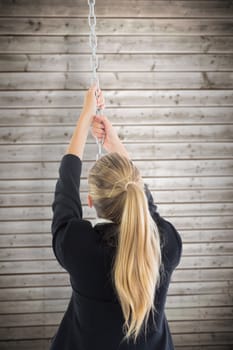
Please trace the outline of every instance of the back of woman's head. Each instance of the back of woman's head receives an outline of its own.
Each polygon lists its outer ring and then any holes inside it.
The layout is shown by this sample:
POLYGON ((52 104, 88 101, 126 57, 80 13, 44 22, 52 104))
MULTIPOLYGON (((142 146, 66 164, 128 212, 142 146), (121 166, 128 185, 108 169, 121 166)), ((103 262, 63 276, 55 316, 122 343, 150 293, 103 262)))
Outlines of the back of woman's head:
POLYGON ((117 245, 115 258, 112 273, 112 279, 123 313, 125 321, 124 326, 126 333, 124 339, 128 339, 133 335, 135 343, 144 322, 145 333, 150 311, 154 314, 156 310, 154 305, 156 288, 158 287, 160 280, 160 272, 161 258, 160 241, 158 229, 149 212, 147 200, 144 190, 144 185, 138 169, 134 165, 129 159, 116 153, 109 153, 98 160, 91 169, 88 176, 89 192, 92 197, 94 206, 99 217, 105 218, 111 220, 119 226, 119 234, 117 240, 117 245))

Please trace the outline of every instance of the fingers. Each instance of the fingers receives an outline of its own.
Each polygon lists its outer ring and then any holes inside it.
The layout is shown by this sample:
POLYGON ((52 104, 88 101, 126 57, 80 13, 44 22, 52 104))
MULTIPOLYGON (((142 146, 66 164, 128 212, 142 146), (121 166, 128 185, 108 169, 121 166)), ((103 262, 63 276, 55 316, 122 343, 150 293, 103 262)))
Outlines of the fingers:
POLYGON ((92 135, 97 138, 100 139, 102 139, 106 137, 106 134, 104 130, 100 129, 98 129, 92 128, 92 135))
POLYGON ((107 134, 110 127, 111 129, 111 124, 106 116, 102 115, 95 115, 93 119, 92 125, 97 126, 95 125, 100 124, 103 129, 104 127, 104 129, 107 134))
POLYGON ((101 117, 100 119, 98 115, 94 117, 91 127, 91 129, 93 136, 99 138, 97 139, 101 139, 105 137, 106 133, 105 126, 102 121, 103 120, 101 117))
POLYGON ((97 103, 97 107, 100 109, 104 109, 105 105, 105 102, 103 94, 101 90, 99 89, 97 89, 96 92, 97 103))
POLYGON ((98 88, 96 84, 93 84, 89 89, 88 91, 91 93, 95 93, 95 94, 97 105, 98 108, 103 109, 105 107, 105 103, 103 93, 100 88, 98 88))
POLYGON ((95 122, 95 120, 92 124, 92 128, 95 132, 100 133, 105 132, 105 127, 103 123, 95 122))
POLYGON ((92 131, 93 136, 96 138, 101 139, 99 140, 104 139, 105 139, 106 134, 104 132, 100 133, 98 133, 94 131, 92 131))
POLYGON ((95 83, 88 89, 87 94, 93 95, 93 98, 95 95, 96 101, 96 105, 98 109, 104 109, 105 107, 105 102, 104 98, 103 93, 100 88, 99 89, 96 83, 95 83))

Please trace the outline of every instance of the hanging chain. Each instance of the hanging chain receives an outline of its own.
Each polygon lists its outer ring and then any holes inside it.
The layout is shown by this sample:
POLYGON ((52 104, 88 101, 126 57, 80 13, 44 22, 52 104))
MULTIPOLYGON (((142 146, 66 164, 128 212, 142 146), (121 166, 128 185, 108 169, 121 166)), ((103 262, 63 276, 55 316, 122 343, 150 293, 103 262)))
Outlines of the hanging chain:
POLYGON ((95 4, 95 0, 88 0, 89 7, 89 11, 88 22, 90 29, 89 41, 89 45, 91 49, 92 50, 90 59, 91 61, 92 80, 92 84, 95 84, 95 82, 99 88, 99 84, 98 82, 97 71, 96 73, 98 66, 98 59, 96 54, 97 44, 97 39, 95 31, 96 22, 96 18, 94 8, 95 4))
MULTIPOLYGON (((95 31, 96 24, 95 7, 95 0, 88 0, 89 10, 88 22, 90 29, 89 41, 89 45, 91 49, 91 58, 90 56, 91 72, 92 76, 91 81, 91 85, 96 84, 97 88, 99 88, 99 81, 97 73, 98 65, 98 58, 96 53, 97 47, 97 37, 95 31)), ((98 148, 98 152, 96 156, 96 160, 100 159, 102 155, 102 146, 104 142, 104 138, 103 137, 100 141, 97 137, 96 141, 98 148)), ((98 115, 102 115, 103 110, 101 109, 97 109, 96 114, 98 115)))

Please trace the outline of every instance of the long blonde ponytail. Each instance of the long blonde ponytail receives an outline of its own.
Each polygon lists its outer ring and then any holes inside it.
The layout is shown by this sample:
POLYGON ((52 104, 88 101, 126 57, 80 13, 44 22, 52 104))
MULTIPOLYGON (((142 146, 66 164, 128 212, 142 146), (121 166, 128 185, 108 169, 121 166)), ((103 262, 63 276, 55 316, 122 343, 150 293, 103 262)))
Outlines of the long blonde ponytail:
POLYGON ((150 214, 142 180, 138 170, 129 159, 116 153, 111 153, 98 160, 89 172, 89 192, 92 197, 98 216, 109 219, 119 225, 119 232, 117 242, 116 253, 112 273, 113 283, 121 306, 125 321, 123 328, 126 341, 132 336, 135 343, 144 322, 145 332, 150 312, 154 315, 155 309, 154 303, 155 299, 156 289, 159 285, 160 279, 161 253, 160 246, 160 241, 158 229, 150 214))

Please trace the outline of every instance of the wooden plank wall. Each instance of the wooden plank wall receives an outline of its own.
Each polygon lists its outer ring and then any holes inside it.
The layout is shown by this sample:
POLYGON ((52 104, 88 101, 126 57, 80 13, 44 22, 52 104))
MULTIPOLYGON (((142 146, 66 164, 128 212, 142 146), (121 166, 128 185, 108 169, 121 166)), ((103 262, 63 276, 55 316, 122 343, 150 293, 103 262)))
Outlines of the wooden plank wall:
MULTIPOLYGON (((233 139, 233 1, 213 1, 97 0, 96 3, 100 83, 105 93, 107 108, 106 113, 114 124, 152 190, 161 214, 172 221, 180 231, 184 244, 182 261, 174 275, 169 292, 166 309, 176 348, 186 350, 196 349, 227 350, 233 347, 233 300, 232 296, 233 258, 232 212, 233 206, 233 139)), ((26 0, 8 1, 0 0, 0 117, 1 121, 0 184, 1 199, 0 272, 0 349, 5 350, 37 350, 48 349, 49 340, 55 332, 65 310, 70 294, 68 274, 58 266, 51 249, 51 203, 60 160, 69 141, 83 101, 84 91, 89 85, 88 9, 86 0, 26 0)), ((90 137, 85 156, 82 189, 83 201, 86 207, 86 170, 95 159, 96 147, 90 137)), ((93 219, 93 212, 85 208, 85 217, 93 219)))

